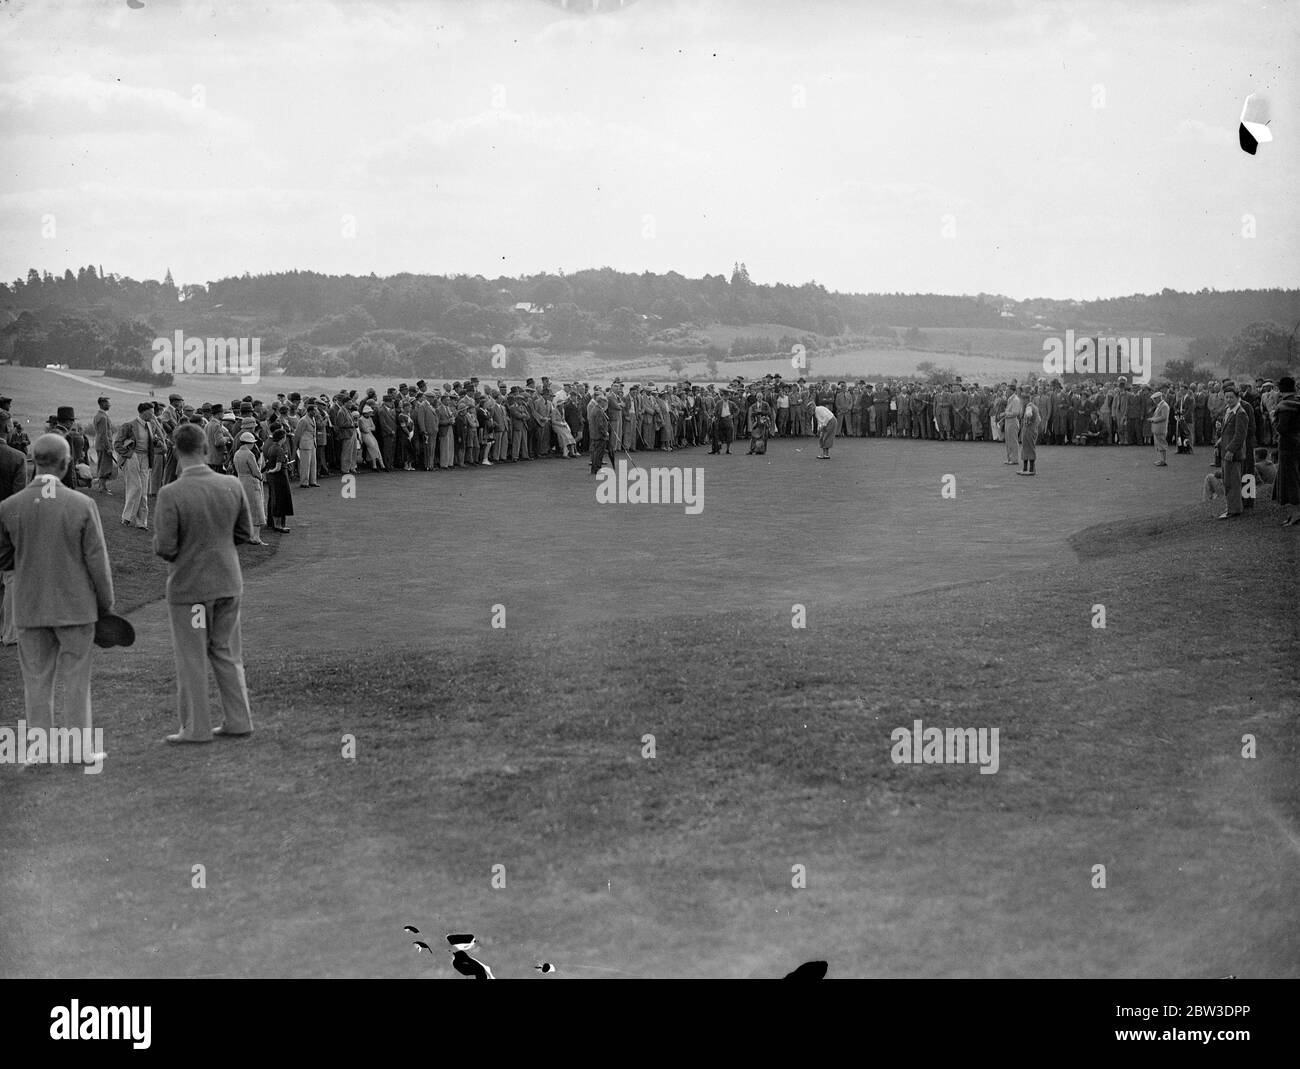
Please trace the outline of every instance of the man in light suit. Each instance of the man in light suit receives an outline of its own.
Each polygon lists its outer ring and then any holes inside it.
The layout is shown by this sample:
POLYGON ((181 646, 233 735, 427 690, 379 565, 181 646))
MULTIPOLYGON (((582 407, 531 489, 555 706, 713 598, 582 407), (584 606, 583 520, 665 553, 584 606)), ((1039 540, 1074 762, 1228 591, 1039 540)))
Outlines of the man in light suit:
POLYGON ((1170 408, 1161 391, 1156 390, 1151 396, 1154 406, 1148 421, 1156 455, 1155 466, 1168 466, 1166 457, 1167 445, 1166 439, 1170 408))
POLYGON ((1224 489, 1228 510, 1219 516, 1220 520, 1239 517, 1244 513, 1241 487, 1243 467, 1243 455, 1248 437, 1246 421, 1248 416, 1240 404, 1236 387, 1226 383, 1222 392, 1226 404, 1221 434, 1216 444, 1221 452, 1224 489))
MULTIPOLYGON (((27 456, 0 439, 0 502, 6 500, 23 489, 27 482, 27 456)), ((0 570, 0 645, 16 645, 18 638, 13 616, 13 587, 14 571, 10 568, 0 570)))
POLYGON ((123 469, 126 486, 125 504, 121 519, 123 525, 134 525, 141 529, 148 529, 148 493, 155 452, 163 444, 155 439, 156 423, 152 420, 153 408, 151 401, 138 404, 138 417, 119 428, 114 444, 114 450, 123 461, 123 469))
POLYGON ((417 432, 422 470, 429 471, 434 470, 438 428, 438 417, 426 393, 420 393, 413 412, 413 417, 417 432))
POLYGON ((207 743, 215 736, 246 736, 253 731, 242 656, 240 609, 243 586, 236 545, 252 540, 250 507, 239 479, 216 472, 207 464, 206 439, 201 428, 188 424, 178 427, 173 440, 180 473, 176 481, 162 488, 157 499, 154 551, 170 564, 166 592, 176 662, 181 732, 166 737, 169 743, 207 743), (224 725, 212 728, 209 717, 207 667, 211 663, 224 711, 224 725))
MULTIPOLYGON (((13 617, 18 630, 19 659, 24 683, 27 726, 44 729, 47 739, 54 728, 54 688, 57 679, 64 689, 60 727, 78 730, 87 741, 92 727, 90 676, 96 620, 113 609, 115 593, 98 509, 89 497, 62 484, 61 479, 72 457, 66 439, 57 434, 44 434, 32 445, 37 472, 30 485, 0 502, 0 571, 14 571, 14 580, 6 593, 13 595, 13 617)), ((95 765, 104 755, 82 751, 81 760, 95 765)))
POLYGON ((1002 415, 1002 428, 1005 439, 1007 459, 1004 464, 1019 466, 1021 462, 1019 441, 1020 421, 1023 414, 1023 404, 1013 383, 1012 383, 1002 415))
POLYGON ((315 410, 314 405, 310 405, 294 427, 293 436, 294 447, 297 451, 300 489, 317 485, 316 436, 315 410))

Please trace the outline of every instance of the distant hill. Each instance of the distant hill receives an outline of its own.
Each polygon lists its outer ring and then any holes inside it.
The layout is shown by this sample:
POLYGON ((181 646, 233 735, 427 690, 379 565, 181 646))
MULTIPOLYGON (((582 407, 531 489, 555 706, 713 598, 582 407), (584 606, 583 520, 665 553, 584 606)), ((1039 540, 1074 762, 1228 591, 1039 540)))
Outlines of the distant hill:
POLYGON ((458 275, 329 276, 307 270, 251 275, 177 287, 169 271, 162 281, 125 278, 91 265, 58 276, 34 269, 0 290, 0 357, 27 365, 64 364, 86 368, 148 364, 153 338, 183 330, 188 336, 259 338, 263 358, 290 373, 309 375, 519 375, 532 361, 581 350, 608 360, 699 363, 748 357, 779 358, 797 344, 822 353, 867 346, 970 353, 969 330, 1025 341, 1005 348, 1034 352, 1044 331, 1164 335, 1186 347, 1185 357, 1210 366, 1221 361, 1238 333, 1258 324, 1273 363, 1287 363, 1288 336, 1300 319, 1300 289, 1174 292, 1090 301, 1010 300, 999 295, 835 293, 812 281, 799 285, 755 283, 741 262, 726 276, 618 272, 609 268, 511 278, 458 275))

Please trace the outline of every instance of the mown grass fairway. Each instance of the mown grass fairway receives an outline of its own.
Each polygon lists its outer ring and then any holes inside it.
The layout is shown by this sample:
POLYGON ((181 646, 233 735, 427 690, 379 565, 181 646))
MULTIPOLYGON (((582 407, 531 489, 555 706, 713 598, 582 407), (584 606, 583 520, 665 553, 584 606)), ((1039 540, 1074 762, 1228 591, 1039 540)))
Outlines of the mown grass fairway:
MULTIPOLYGON (((172 750, 172 658, 161 604, 136 610, 137 646, 97 653, 94 704, 109 755, 101 776, 0 769, 0 972, 21 976, 454 976, 447 961, 416 955, 400 926, 475 932, 497 977, 526 976, 544 958, 572 976, 779 976, 804 959, 828 958, 831 976, 1198 976, 1300 975, 1300 832, 1297 539, 1266 505, 1242 523, 1214 523, 1198 498, 1206 451, 1154 470, 1147 450, 1041 448, 1037 479, 1016 478, 1000 446, 837 440, 830 463, 816 462, 812 440, 773 441, 767 457, 636 454, 637 463, 702 466, 706 508, 692 517, 679 506, 597 506, 586 460, 536 462, 477 471, 361 476, 356 500, 341 499, 336 479, 295 495, 296 527, 272 559, 246 574, 243 636, 257 732, 251 740, 172 750), (1000 769, 892 763, 890 732, 917 719, 929 726, 999 727, 1000 769), (791 628, 792 604, 807 607, 807 629, 791 628), (190 889, 193 865, 206 866, 207 889, 190 889), (356 736, 357 760, 340 758, 344 734, 356 736), (793 865, 807 866, 807 889, 791 887, 793 865), (1106 630, 1089 626, 1096 603, 1106 605, 1106 630), (939 496, 944 474, 956 476, 956 499, 939 496), (1240 757, 1245 733, 1257 738, 1258 757, 1240 757), (1106 865, 1107 888, 1091 887, 1095 864, 1106 865), (506 628, 492 629, 493 605, 505 606, 506 628), (656 758, 642 758, 644 735, 655 735, 656 758)), ((0 650, 0 722, 13 724, 22 712, 16 652, 0 650)), ((136 533, 107 525, 116 547, 136 533)))

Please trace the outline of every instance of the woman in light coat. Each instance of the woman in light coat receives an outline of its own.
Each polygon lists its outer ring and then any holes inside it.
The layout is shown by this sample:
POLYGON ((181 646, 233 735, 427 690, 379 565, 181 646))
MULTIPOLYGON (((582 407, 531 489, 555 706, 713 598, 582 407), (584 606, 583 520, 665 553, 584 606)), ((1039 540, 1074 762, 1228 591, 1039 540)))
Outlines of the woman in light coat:
POLYGON ((256 438, 252 432, 246 431, 241 433, 238 439, 238 448, 234 456, 233 464, 234 472, 245 492, 249 504, 252 533, 250 544, 257 545, 268 545, 260 537, 261 528, 266 522, 266 518, 263 494, 264 477, 261 472, 258 458, 255 453, 256 438))
POLYGON ((375 421, 372 409, 368 405, 361 410, 359 425, 359 431, 364 453, 363 462, 369 463, 373 471, 388 470, 383 460, 382 453, 375 432, 375 421))

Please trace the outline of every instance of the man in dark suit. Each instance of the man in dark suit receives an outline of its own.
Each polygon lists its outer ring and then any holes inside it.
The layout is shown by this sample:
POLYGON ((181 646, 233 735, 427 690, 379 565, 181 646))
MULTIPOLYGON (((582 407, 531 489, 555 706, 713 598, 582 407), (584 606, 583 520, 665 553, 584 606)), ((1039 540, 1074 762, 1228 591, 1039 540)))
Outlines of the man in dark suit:
MULTIPOLYGON (((54 693, 56 678, 64 690, 60 728, 77 730, 89 742, 92 723, 90 684, 95 623, 101 615, 111 613, 114 603, 113 582, 98 509, 89 496, 62 485, 61 478, 72 458, 66 439, 59 434, 44 434, 32 445, 37 472, 30 485, 0 502, 0 571, 14 571, 14 579, 5 595, 13 594, 13 617, 18 633, 19 657, 24 687, 27 726, 43 729, 49 739, 54 728, 54 693)), ((94 765, 103 755, 81 751, 81 760, 94 765)))
POLYGON ((389 471, 393 471, 396 460, 397 415, 393 395, 385 395, 382 403, 377 405, 375 415, 376 430, 384 466, 389 471))
POLYGON ((1217 443, 1222 459, 1224 490, 1228 505, 1226 511, 1217 518, 1221 520, 1243 515, 1243 502, 1241 488, 1243 468, 1243 453, 1248 439, 1247 414, 1240 403, 1236 387, 1226 383, 1222 392, 1227 405, 1223 415, 1223 427, 1217 443))
MULTIPOLYGON (((591 400, 588 404, 587 416, 591 445, 591 474, 598 474, 603 465, 609 435, 610 419, 606 400, 601 389, 596 386, 591 400)), ((610 458, 611 465, 615 465, 612 452, 610 458)))
POLYGON ((12 447, 0 440, 0 503, 25 487, 27 483, 27 457, 20 451, 12 447))
MULTIPOLYGON (((1240 392, 1240 407, 1246 416, 1246 439, 1241 456, 1243 481, 1249 475, 1253 485, 1255 474, 1255 451, 1257 444, 1257 412, 1246 399, 1249 391, 1249 384, 1242 384, 1240 392)), ((1243 495, 1243 509, 1252 510, 1255 506, 1255 497, 1252 484, 1252 493, 1243 495)), ((1254 395, 1257 401, 1259 395, 1254 395)))
POLYGON ((111 495, 108 484, 115 474, 116 466, 112 447, 114 430, 109 413, 111 402, 107 396, 100 396, 97 402, 98 408, 93 418, 93 442, 96 453, 96 464, 92 486, 97 482, 102 493, 111 495))
POLYGON ((224 406, 215 402, 211 407, 211 418, 204 428, 207 444, 208 463, 216 472, 223 472, 227 453, 233 443, 233 439, 224 426, 224 406))
POLYGON ((88 464, 89 441, 81 426, 76 420, 73 407, 60 406, 57 410, 54 424, 51 430, 64 436, 68 442, 70 450, 70 461, 62 480, 69 489, 77 489, 78 485, 77 465, 88 464))
POLYGON ((162 488, 158 496, 154 544, 155 553, 170 563, 166 591, 176 663, 181 732, 166 737, 169 743, 209 743, 215 735, 240 736, 252 733, 251 715, 242 658, 240 611, 243 583, 236 545, 252 540, 250 507, 238 478, 215 472, 207 463, 207 440, 201 428, 188 424, 178 427, 173 442, 180 472, 176 481, 162 488), (211 664, 224 710, 224 726, 210 726, 206 667, 211 664))

